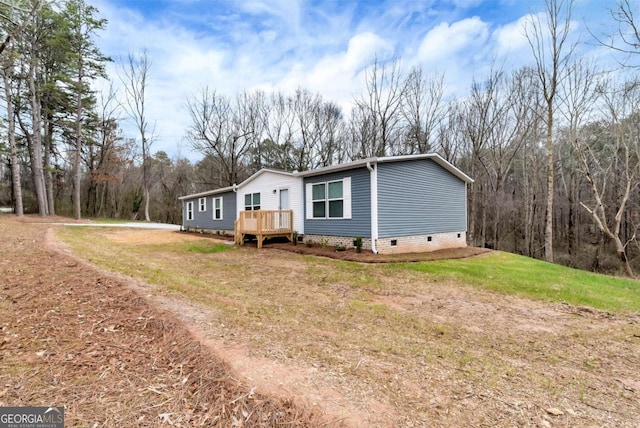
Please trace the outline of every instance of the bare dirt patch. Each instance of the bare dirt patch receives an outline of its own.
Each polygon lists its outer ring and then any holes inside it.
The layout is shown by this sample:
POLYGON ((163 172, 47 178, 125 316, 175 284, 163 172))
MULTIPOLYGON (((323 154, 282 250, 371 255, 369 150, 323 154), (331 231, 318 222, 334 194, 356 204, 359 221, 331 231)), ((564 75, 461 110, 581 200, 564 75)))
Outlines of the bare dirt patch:
MULTIPOLYGON (((216 254, 196 254, 145 248, 142 242, 148 231, 121 231, 97 234, 107 250, 118 249, 123 264, 150 266, 162 272, 185 265, 170 285, 181 289, 181 294, 124 277, 105 299, 130 300, 134 296, 145 298, 121 307, 114 320, 98 323, 93 334, 123 334, 124 319, 137 320, 136 307, 165 309, 162 313, 190 331, 180 330, 177 337, 164 328, 163 332, 175 347, 157 348, 155 355, 161 363, 185 347, 180 338, 200 345, 202 352, 228 363, 230 376, 244 386, 239 396, 249 395, 252 388, 266 396, 265 402, 282 404, 308 416, 322 414, 330 426, 343 425, 358 427, 397 426, 410 427, 491 426, 606 426, 635 427, 640 419, 640 378, 637 373, 640 351, 640 321, 637 315, 615 315, 586 308, 530 301, 451 283, 435 282, 431 277, 378 264, 346 264, 318 258, 306 258, 268 246, 263 250, 243 248, 216 254)), ((139 383, 116 376, 106 382, 120 392, 128 385, 149 396, 146 403, 162 404, 154 392, 144 390, 143 384, 179 385, 183 375, 174 375, 171 381, 148 379, 139 383)), ((76 263, 83 269, 77 273, 91 284, 112 280, 113 275, 91 269, 57 251, 50 254, 64 265, 76 263)), ((131 418, 145 416, 141 425, 160 417, 139 405, 141 399, 129 394, 131 418)), ((38 386, 26 381, 11 396, 32 394, 38 386)), ((23 301, 12 321, 15 325, 33 309, 23 301)), ((58 320, 71 325, 77 334, 85 329, 72 317, 58 320)), ((116 347, 111 357, 117 361, 134 357, 116 347)), ((18 362, 4 359, 2 370, 20 371, 18 362)), ((95 406, 101 409, 117 400, 112 395, 95 406)), ((164 365, 164 372, 175 373, 175 361, 164 365)), ((25 253, 18 260, 27 267, 32 259, 25 253)), ((157 236, 172 237, 187 235, 163 231, 157 236)), ((92 324, 113 312, 92 315, 92 324)), ((295 426, 320 424, 301 420, 290 423, 295 426)), ((53 372, 64 362, 47 361, 53 372)), ((27 283, 39 286, 35 270, 27 283)), ((93 394, 76 392, 87 403, 93 394)), ((47 288, 51 294, 65 289, 59 283, 57 288, 47 288)), ((2 293, 19 293, 13 285, 2 293)), ((70 397, 74 391, 68 390, 57 397, 70 397)), ((194 398, 181 399, 180 404, 188 405, 194 398)), ((99 378, 91 381, 102 387, 99 378)), ((151 344, 141 340, 144 349, 151 344)))
POLYGON ((38 218, 17 219, 2 215, 0 222, 3 238, 0 242, 0 344, 0 406, 64 405, 66 424, 72 426, 317 426, 327 422, 310 409, 295 405, 288 398, 274 397, 257 392, 222 361, 214 357, 210 349, 202 345, 173 314, 155 307, 129 286, 109 275, 105 275, 56 249, 46 248, 45 241, 47 226, 38 218))
MULTIPOLYGON (((368 250, 362 250, 359 254, 355 248, 341 249, 337 249, 332 246, 324 246, 317 244, 298 243, 294 245, 290 242, 284 242, 284 239, 275 238, 266 240, 263 249, 273 249, 286 251, 298 254, 330 258, 340 260, 364 263, 391 263, 414 262, 466 258, 489 253, 490 249, 471 247, 444 249, 429 252, 417 253, 389 254, 375 254, 368 250)), ((232 240, 232 237, 216 235, 209 233, 183 232, 175 232, 185 236, 209 238, 215 240, 225 241, 232 240)), ((244 243, 247 247, 256 248, 257 246, 255 242, 244 243)))
POLYGON ((270 248, 283 250, 299 254, 326 257, 341 260, 365 263, 393 263, 429 261, 449 259, 456 259, 476 256, 490 252, 490 250, 476 247, 467 247, 461 248, 443 249, 430 252, 418 253, 392 254, 387 255, 383 254, 375 254, 370 251, 363 250, 360 254, 354 248, 342 250, 337 250, 334 247, 328 246, 313 245, 309 246, 305 244, 292 245, 291 243, 271 243, 263 247, 266 249, 270 248))

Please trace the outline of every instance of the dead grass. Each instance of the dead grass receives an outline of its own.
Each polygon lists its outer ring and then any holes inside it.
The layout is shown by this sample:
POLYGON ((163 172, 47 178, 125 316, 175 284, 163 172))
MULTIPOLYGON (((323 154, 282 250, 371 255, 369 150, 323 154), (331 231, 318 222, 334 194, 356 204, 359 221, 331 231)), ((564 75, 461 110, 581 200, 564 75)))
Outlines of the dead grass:
POLYGON ((76 253, 101 266, 143 279, 157 286, 145 289, 153 300, 173 310, 223 353, 228 352, 230 365, 243 360, 244 367, 233 367, 254 382, 279 394, 282 388, 310 404, 319 403, 331 415, 353 415, 345 423, 355 426, 634 426, 640 418, 640 383, 637 373, 640 351, 640 326, 637 316, 583 310, 567 305, 541 303, 481 290, 419 272, 298 255, 275 249, 238 248, 210 255, 185 251, 195 241, 173 241, 177 233, 155 230, 153 244, 139 238, 149 231, 66 229, 59 233, 76 253), (172 242, 160 244, 164 236, 172 242), (268 362, 270 370, 260 369, 268 362))
POLYGON ((64 405, 67 426, 276 426, 317 426, 326 423, 319 413, 293 403, 290 397, 276 397, 257 391, 198 341, 175 315, 150 305, 147 299, 113 276, 105 275, 57 250, 48 248, 45 241, 47 227, 1 215, 0 266, 0 350, 0 406, 64 405))

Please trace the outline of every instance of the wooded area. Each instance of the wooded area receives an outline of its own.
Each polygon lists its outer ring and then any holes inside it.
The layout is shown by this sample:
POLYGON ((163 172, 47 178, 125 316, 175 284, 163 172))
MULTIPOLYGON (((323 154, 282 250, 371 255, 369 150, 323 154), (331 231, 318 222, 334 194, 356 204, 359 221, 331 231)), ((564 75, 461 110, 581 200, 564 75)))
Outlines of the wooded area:
POLYGON ((470 245, 491 247, 590 270, 632 274, 640 265, 640 242, 636 237, 640 221, 640 83, 632 60, 640 50, 634 15, 637 5, 629 0, 619 0, 610 4, 610 20, 618 32, 588 41, 621 56, 620 67, 609 71, 576 54, 577 42, 571 35, 573 0, 545 0, 545 13, 531 16, 524 29, 535 60, 530 66, 505 72, 507 58, 496 60, 490 74, 477 76, 466 94, 454 98, 448 95, 444 76, 419 67, 406 70, 400 58, 390 61, 375 60, 367 70, 362 94, 355 97, 349 112, 319 94, 300 87, 295 93, 247 91, 229 97, 212 87, 195 91, 186 101, 191 120, 185 131, 188 142, 203 155, 198 163, 152 151, 155 137, 145 104, 152 61, 147 52, 129 53, 115 77, 125 90, 96 92, 91 85, 100 79, 109 79, 104 70, 108 59, 98 50, 93 37, 107 25, 96 9, 82 0, 53 3, 37 0, 18 2, 0 0, 1 35, 0 59, 5 117, 0 148, 0 206, 12 206, 17 214, 32 213, 148 220, 181 223, 180 195, 233 185, 263 167, 300 171, 368 157, 437 152, 475 179, 468 192, 470 245), (126 135, 121 127, 125 119, 134 122, 138 135, 126 135))

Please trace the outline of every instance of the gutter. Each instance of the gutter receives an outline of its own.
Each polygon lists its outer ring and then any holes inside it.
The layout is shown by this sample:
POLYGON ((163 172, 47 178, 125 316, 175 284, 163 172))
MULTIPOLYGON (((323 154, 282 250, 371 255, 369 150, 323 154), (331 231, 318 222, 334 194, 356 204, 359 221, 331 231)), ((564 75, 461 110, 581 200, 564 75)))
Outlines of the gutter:
POLYGON ((367 161, 366 166, 370 173, 370 182, 371 204, 371 249, 374 254, 379 254, 376 245, 378 237, 378 200, 377 177, 377 163, 373 167, 371 161, 367 161))

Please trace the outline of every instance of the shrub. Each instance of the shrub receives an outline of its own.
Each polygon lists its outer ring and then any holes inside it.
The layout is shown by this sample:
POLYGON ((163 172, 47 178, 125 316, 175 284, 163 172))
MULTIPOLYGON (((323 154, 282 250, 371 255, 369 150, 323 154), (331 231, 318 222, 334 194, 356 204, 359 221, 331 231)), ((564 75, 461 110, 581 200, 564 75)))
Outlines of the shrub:
POLYGON ((356 251, 357 253, 361 253, 362 251, 362 237, 357 237, 356 240, 356 251))

